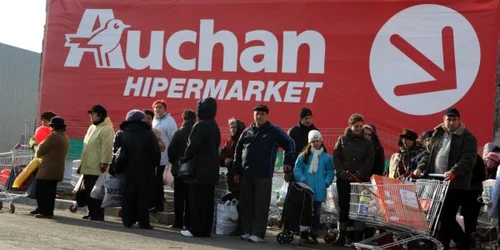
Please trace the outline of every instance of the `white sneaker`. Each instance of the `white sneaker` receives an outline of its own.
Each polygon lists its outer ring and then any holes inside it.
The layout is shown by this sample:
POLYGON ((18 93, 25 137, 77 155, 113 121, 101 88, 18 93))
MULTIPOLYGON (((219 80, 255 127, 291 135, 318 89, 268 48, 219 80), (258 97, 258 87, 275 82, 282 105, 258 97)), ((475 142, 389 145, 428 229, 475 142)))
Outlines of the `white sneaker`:
POLYGON ((192 233, 188 230, 182 230, 181 232, 181 236, 182 235, 186 237, 193 237, 192 233))
POLYGON ((248 240, 255 243, 263 243, 264 241, 264 239, 259 237, 255 235, 253 235, 249 237, 248 240))
POLYGON ((249 239, 251 235, 249 234, 243 234, 239 237, 244 240, 248 240, 249 239))

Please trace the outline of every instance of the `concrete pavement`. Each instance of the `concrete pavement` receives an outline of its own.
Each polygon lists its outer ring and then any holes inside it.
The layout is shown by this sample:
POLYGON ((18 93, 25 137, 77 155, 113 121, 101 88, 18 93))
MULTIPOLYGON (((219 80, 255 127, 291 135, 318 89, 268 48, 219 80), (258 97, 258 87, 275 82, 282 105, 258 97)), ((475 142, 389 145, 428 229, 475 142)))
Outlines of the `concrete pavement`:
POLYGON ((271 249, 348 249, 346 248, 334 248, 329 245, 322 244, 315 246, 304 246, 282 245, 278 244, 275 239, 276 231, 269 231, 265 243, 260 244, 245 242, 238 237, 214 235, 210 238, 186 238, 180 235, 179 231, 170 229, 164 225, 152 223, 156 228, 152 230, 143 230, 136 228, 123 228, 120 219, 114 216, 106 216, 106 222, 96 222, 81 219, 82 212, 72 213, 66 210, 56 209, 54 219, 36 219, 28 213, 35 207, 16 202, 16 213, 11 214, 5 209, 0 211, 0 249, 12 250, 23 249, 143 249, 258 249, 262 250, 271 249))

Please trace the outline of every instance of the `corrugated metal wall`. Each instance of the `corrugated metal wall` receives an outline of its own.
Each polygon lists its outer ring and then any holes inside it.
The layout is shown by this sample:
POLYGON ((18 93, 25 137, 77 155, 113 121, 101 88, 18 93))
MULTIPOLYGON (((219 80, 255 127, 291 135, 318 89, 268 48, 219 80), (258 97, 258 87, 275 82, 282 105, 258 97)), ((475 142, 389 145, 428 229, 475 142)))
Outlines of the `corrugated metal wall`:
POLYGON ((40 54, 0 43, 0 152, 5 152, 10 150, 15 143, 26 143, 33 133, 38 121, 37 116, 38 94, 39 88, 40 54))

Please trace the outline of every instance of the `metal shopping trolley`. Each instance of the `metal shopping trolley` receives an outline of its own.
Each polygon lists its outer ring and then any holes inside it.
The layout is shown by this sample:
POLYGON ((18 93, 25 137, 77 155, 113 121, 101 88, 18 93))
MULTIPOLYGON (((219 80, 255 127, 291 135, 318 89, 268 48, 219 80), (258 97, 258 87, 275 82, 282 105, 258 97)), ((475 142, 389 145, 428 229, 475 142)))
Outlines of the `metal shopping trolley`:
POLYGON ((498 227, 498 218, 489 218, 489 211, 492 207, 487 203, 481 207, 477 223, 476 232, 473 233, 472 238, 474 239, 474 243, 477 249, 498 249, 499 247, 497 243, 497 238, 499 234, 498 227))
POLYGON ((438 250, 444 249, 443 244, 433 237, 437 227, 439 218, 449 185, 449 181, 429 180, 416 180, 416 182, 404 182, 400 184, 389 184, 375 185, 371 183, 351 183, 351 195, 349 217, 354 220, 362 221, 369 225, 377 226, 385 229, 386 231, 368 239, 352 244, 358 249, 387 249, 398 246, 407 247, 409 243, 423 240, 434 243, 438 250), (387 243, 382 245, 377 245, 377 240, 392 234, 394 242, 387 243))
POLYGON ((22 191, 22 192, 26 191, 21 189, 17 190, 13 190, 12 185, 15 179, 22 171, 34 158, 34 154, 32 150, 26 145, 16 144, 12 150, 8 152, 0 153, 0 209, 2 209, 4 205, 4 201, 9 203, 9 209, 10 213, 15 213, 15 205, 12 203, 17 196, 13 194, 16 191, 22 191))

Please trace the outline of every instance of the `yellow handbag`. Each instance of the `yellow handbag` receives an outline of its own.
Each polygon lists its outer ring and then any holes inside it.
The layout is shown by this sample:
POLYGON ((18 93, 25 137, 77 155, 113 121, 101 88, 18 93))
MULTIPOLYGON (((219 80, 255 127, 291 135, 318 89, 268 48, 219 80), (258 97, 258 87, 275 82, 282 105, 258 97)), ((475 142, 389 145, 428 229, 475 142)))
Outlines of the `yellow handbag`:
POLYGON ((41 159, 39 158, 34 158, 26 167, 17 177, 14 182, 12 186, 14 188, 18 188, 22 187, 25 183, 29 181, 32 175, 37 169, 41 162, 41 159))

